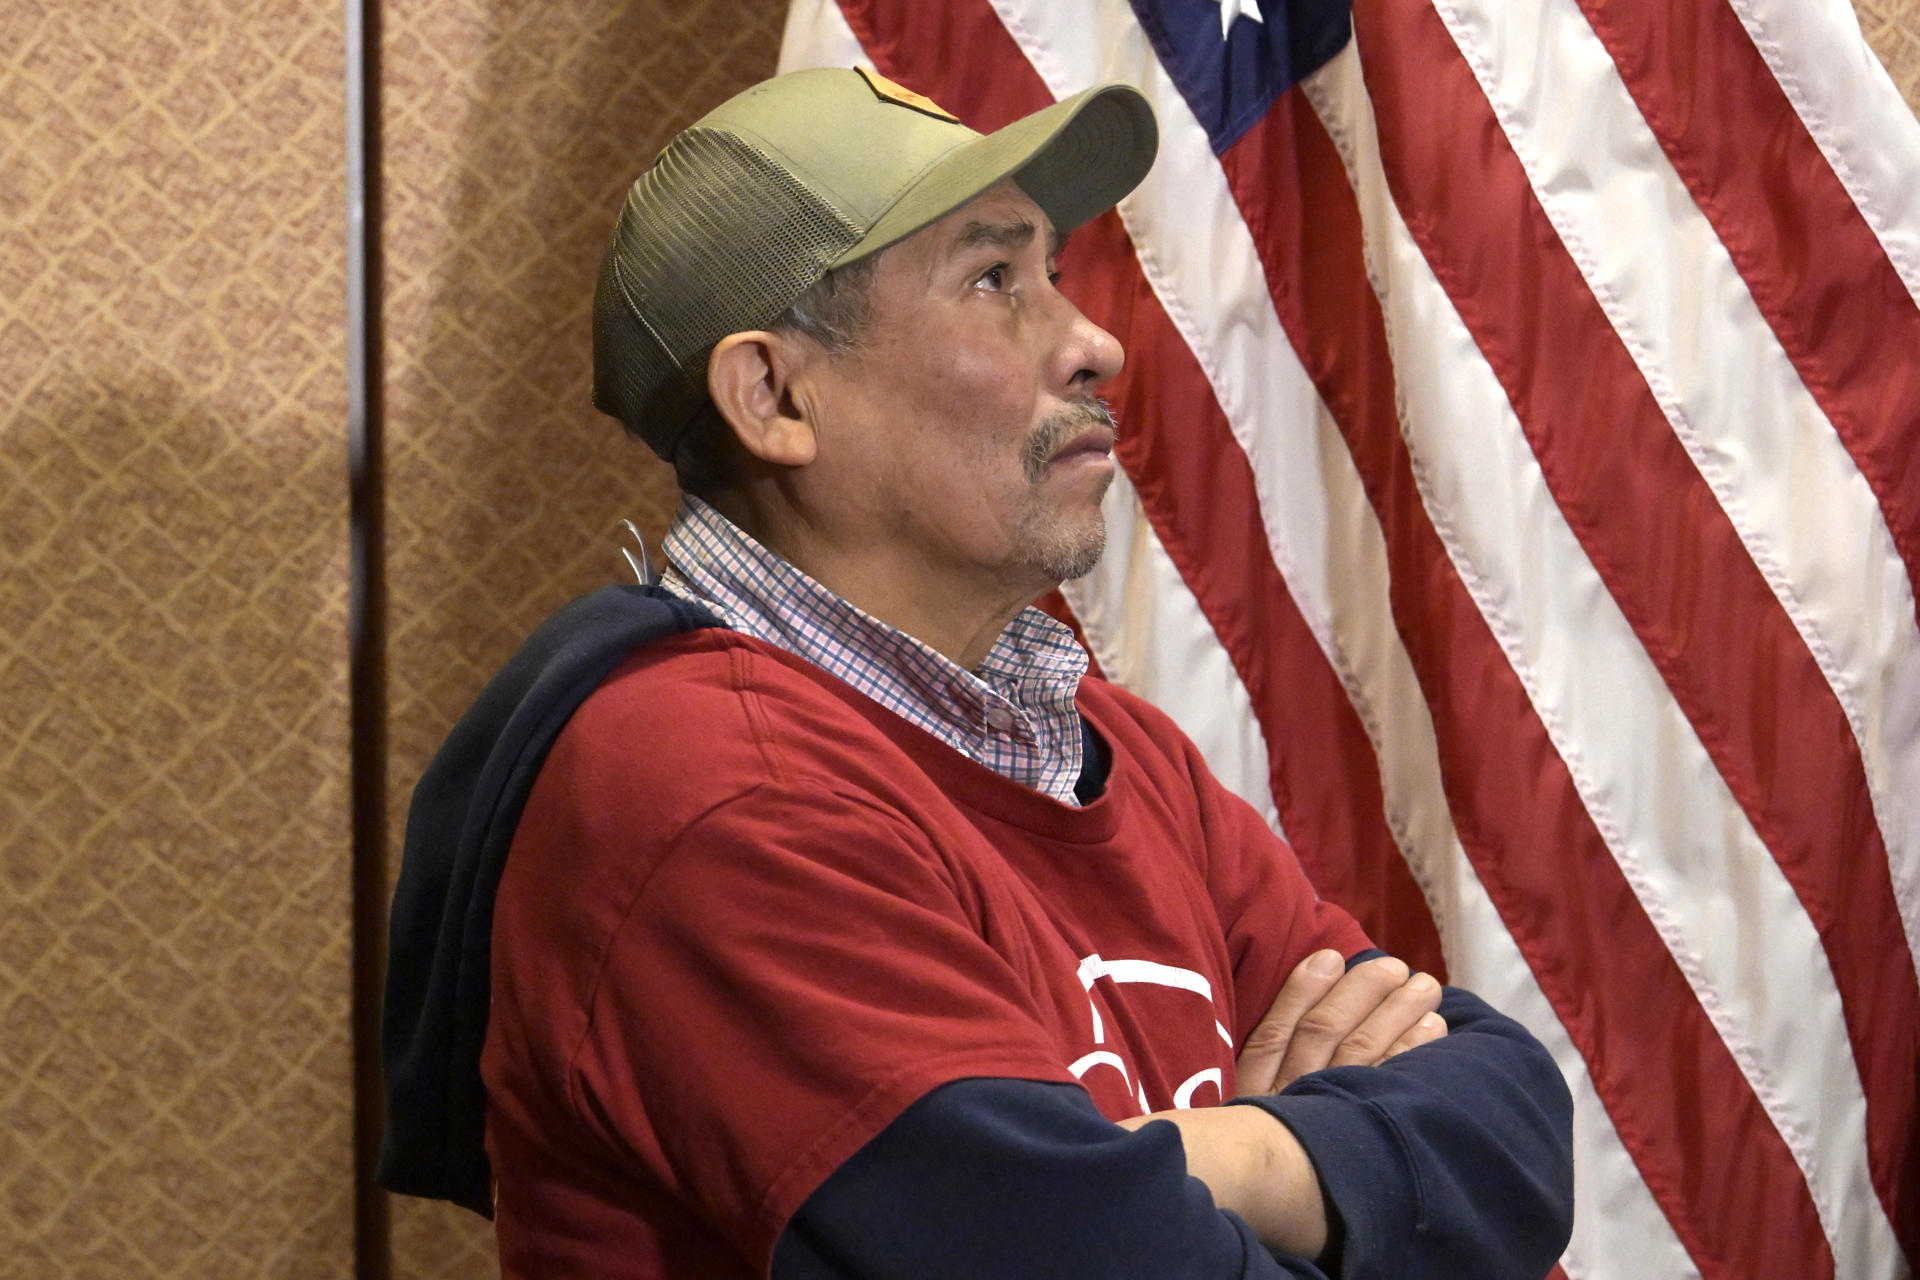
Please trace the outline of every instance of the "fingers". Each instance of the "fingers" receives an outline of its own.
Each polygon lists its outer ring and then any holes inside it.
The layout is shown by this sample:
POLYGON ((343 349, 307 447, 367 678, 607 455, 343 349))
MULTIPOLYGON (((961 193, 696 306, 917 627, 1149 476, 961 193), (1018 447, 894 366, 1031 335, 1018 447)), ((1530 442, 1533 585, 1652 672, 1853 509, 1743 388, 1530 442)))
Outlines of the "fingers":
POLYGON ((1407 1050, 1444 1037, 1448 1031, 1447 1022, 1436 1012, 1423 1015, 1412 1028, 1393 1043, 1381 1057, 1382 1062, 1407 1050))
POLYGON ((1295 1020, 1271 1086, 1276 1091, 1309 1072, 1332 1066, 1378 1064, 1394 1053, 1438 1037, 1435 1027, 1421 1025, 1424 1017, 1438 1009, 1441 985, 1429 975, 1411 975, 1405 963, 1394 958, 1384 957, 1353 967, 1295 1020))
POLYGON ((1431 1016, 1438 1021, 1436 1012, 1441 994, 1440 984, 1429 974, 1415 974, 1390 990, 1374 1009, 1342 1039, 1333 1051, 1328 1066, 1373 1065, 1385 1060, 1403 1039, 1418 1032, 1426 1018, 1431 1016))
POLYGON ((1257 1027, 1249 1036, 1236 1063, 1237 1088, 1244 1093, 1265 1093, 1277 1090, 1276 1078, 1298 1022, 1336 986, 1344 972, 1344 961, 1339 952, 1328 949, 1309 955, 1294 969, 1257 1027))
POLYGON ((1447 1027, 1437 1013, 1442 987, 1431 975, 1411 974, 1404 962, 1387 956, 1346 969, 1338 951, 1325 950, 1306 957, 1292 972, 1264 1018, 1249 1037, 1237 1061, 1237 1086, 1242 1093, 1276 1092, 1306 1073, 1331 1066, 1375 1065, 1409 1049, 1445 1036, 1447 1027))

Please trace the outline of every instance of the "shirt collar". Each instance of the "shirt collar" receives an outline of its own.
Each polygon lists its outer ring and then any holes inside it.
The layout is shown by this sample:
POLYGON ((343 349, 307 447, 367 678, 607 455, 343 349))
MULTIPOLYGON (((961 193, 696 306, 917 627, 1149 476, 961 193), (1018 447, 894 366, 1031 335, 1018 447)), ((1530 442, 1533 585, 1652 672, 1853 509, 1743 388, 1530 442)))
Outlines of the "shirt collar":
POLYGON ((922 641, 873 617, 763 546, 700 498, 686 495, 664 542, 669 565, 661 584, 677 594, 709 606, 732 628, 809 660, 900 716, 996 771, 1070 804, 1082 764, 1083 740, 1074 697, 1089 660, 1070 628, 1036 608, 1024 609, 997 638, 979 667, 967 671, 922 641))

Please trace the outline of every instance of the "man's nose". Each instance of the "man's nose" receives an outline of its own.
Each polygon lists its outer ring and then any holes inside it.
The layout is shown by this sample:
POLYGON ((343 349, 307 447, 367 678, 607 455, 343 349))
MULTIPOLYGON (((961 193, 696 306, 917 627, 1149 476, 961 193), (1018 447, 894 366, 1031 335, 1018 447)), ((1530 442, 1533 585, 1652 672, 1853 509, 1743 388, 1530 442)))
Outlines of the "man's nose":
POLYGON ((1124 364, 1124 351, 1119 341, 1103 328, 1090 320, 1068 299, 1058 295, 1059 305, 1063 308, 1066 331, 1057 355, 1062 384, 1078 394, 1091 393, 1117 376, 1124 364))

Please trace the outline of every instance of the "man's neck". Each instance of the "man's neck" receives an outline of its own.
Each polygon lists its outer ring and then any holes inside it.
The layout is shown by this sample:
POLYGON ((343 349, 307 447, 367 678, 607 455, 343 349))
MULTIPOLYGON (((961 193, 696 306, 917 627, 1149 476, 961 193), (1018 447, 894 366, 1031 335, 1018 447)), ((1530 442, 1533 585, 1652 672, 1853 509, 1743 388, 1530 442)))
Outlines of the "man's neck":
POLYGON ((767 549, 871 616, 924 643, 964 669, 976 670, 1013 619, 1054 584, 1046 583, 1007 584, 975 581, 946 567, 904 554, 879 539, 832 538, 803 520, 766 520, 750 504, 721 498, 707 500, 717 510, 767 549))

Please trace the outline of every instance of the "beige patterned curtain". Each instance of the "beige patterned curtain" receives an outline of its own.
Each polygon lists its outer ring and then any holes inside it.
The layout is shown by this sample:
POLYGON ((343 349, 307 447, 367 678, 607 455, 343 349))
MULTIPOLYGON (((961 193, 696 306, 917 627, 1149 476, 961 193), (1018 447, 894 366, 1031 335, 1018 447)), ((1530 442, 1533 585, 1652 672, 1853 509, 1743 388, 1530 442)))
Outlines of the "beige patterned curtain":
MULTIPOLYGON (((392 847, 397 853, 410 787, 448 727, 527 632, 567 598, 614 580, 631 580, 615 536, 621 518, 633 518, 657 551, 675 496, 670 472, 588 404, 590 295, 607 235, 627 185, 679 128, 775 67, 785 0, 500 3, 495 0, 399 0, 386 6, 388 456, 392 847)), ((445 1204, 393 1198, 395 1276, 418 1280, 495 1275, 490 1224, 445 1204)))

